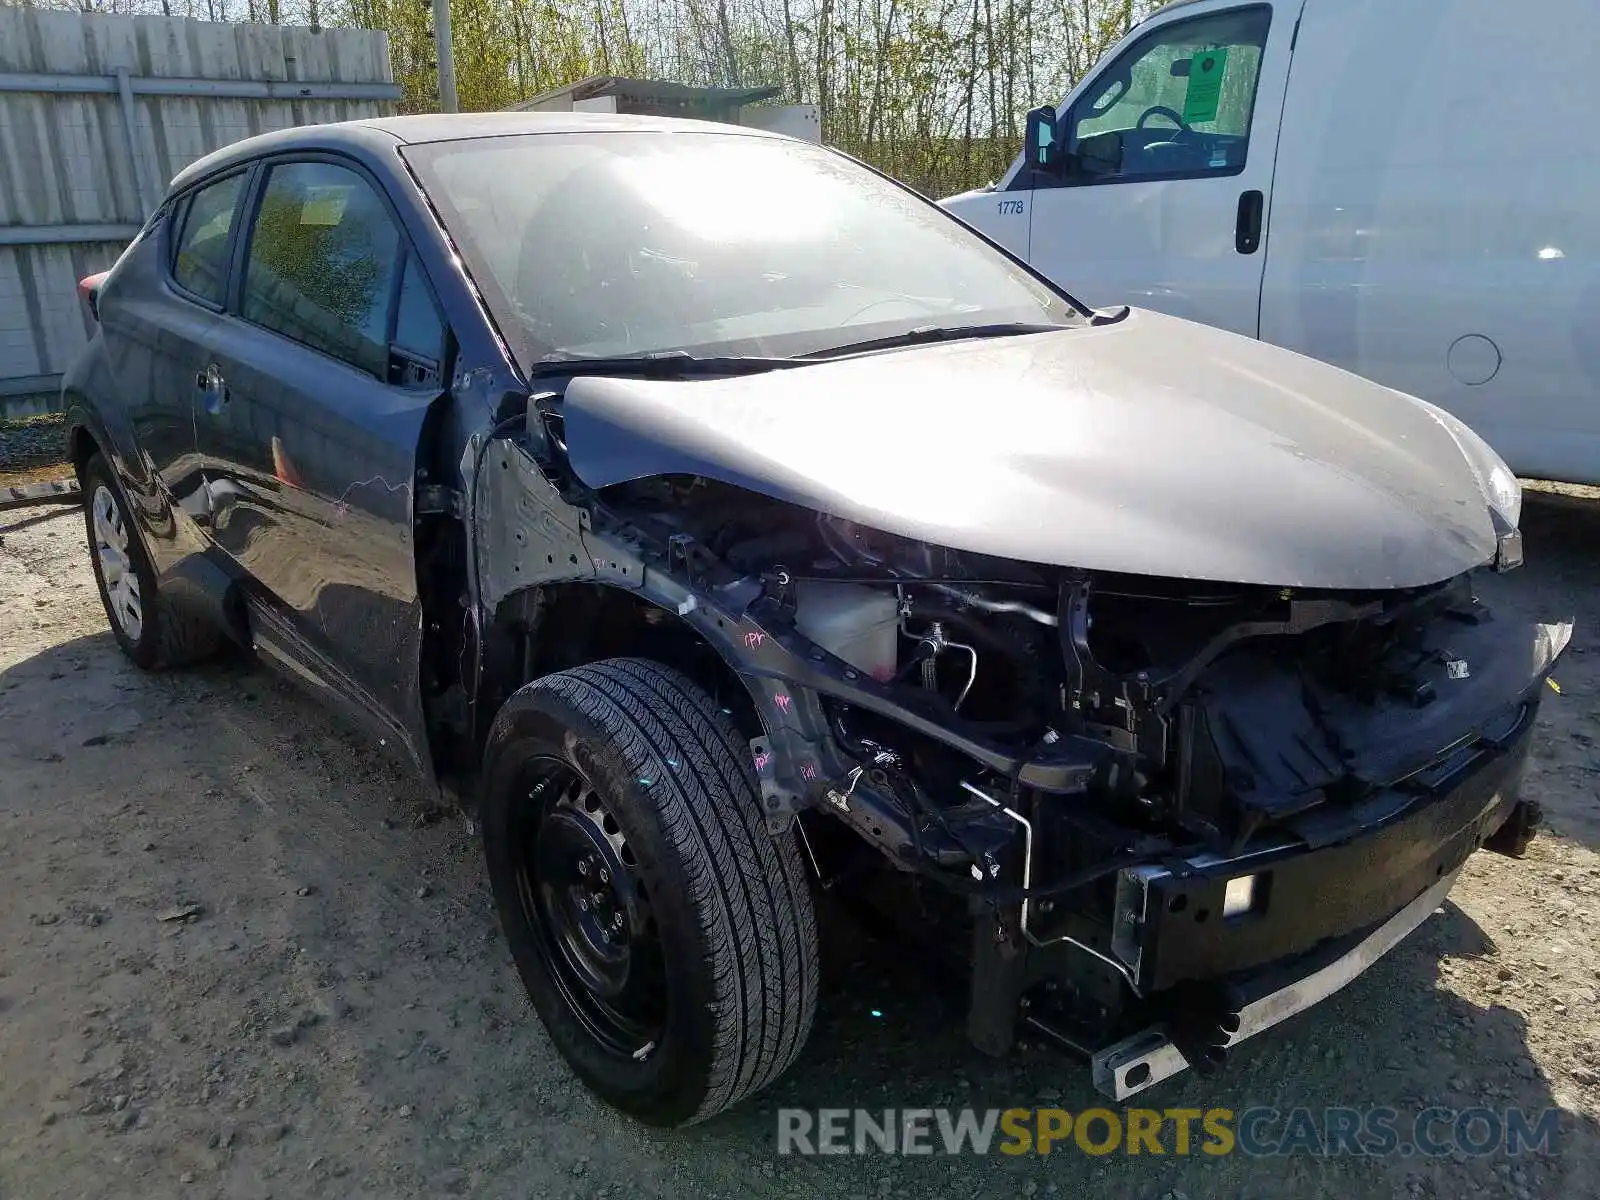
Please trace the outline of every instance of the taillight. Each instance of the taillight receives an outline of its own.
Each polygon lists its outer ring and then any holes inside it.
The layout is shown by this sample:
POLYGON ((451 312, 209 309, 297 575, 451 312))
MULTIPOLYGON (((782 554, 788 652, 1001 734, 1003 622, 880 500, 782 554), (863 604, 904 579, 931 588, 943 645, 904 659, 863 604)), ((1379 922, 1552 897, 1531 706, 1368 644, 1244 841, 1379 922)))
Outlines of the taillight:
POLYGON ((85 277, 78 282, 77 289, 80 297, 92 319, 98 322, 99 318, 98 301, 100 289, 110 271, 104 271, 85 277))

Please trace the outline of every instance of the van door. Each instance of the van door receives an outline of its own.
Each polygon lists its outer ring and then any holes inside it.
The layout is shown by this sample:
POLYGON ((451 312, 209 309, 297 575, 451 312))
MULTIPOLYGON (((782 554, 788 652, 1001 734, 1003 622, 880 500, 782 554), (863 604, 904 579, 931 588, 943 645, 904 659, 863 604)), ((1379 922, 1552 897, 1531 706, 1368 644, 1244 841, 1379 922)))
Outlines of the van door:
POLYGON ((1348 0, 1308 6, 1284 116, 1274 207, 1275 248, 1264 280, 1261 337, 1445 407, 1490 441, 1518 476, 1600 482, 1600 158, 1584 134, 1600 113, 1600 6, 1592 0, 1551 0, 1527 10, 1495 0, 1348 0))
POLYGON ((1258 333, 1259 301, 1278 125, 1301 0, 1257 4, 1206 0, 1143 23, 1068 99, 1056 130, 1065 158, 1061 170, 1033 178, 1029 262, 1079 298, 1095 306, 1128 302, 1254 336, 1258 333))

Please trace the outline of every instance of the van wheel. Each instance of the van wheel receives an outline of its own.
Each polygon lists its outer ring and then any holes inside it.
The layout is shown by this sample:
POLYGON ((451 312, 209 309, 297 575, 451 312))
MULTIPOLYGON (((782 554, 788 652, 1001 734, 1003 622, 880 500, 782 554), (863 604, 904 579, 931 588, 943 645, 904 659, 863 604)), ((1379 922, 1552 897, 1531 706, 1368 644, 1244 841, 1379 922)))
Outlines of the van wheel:
POLYGON ((146 669, 180 666, 206 657, 215 651, 220 639, 216 628, 175 608, 162 597, 148 553, 105 458, 96 452, 83 466, 81 481, 87 538, 95 576, 113 634, 123 652, 137 665, 146 669))
POLYGON ((486 747, 480 802, 484 845, 496 904, 518 971, 556 1047, 582 1080, 605 1101, 649 1123, 673 1127, 703 1120, 766 1086, 789 1066, 806 1040, 815 1013, 819 951, 811 896, 793 833, 775 838, 766 831, 746 742, 704 692, 682 674, 650 661, 618 658, 548 676, 520 688, 497 714, 486 747))

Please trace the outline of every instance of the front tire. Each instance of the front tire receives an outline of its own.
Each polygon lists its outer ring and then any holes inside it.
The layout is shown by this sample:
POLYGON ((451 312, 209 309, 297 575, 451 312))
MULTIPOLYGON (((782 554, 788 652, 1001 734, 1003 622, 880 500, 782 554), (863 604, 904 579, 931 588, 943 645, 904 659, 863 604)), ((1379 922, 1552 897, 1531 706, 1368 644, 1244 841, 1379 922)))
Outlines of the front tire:
POLYGON ((522 687, 501 709, 488 736, 482 780, 481 817, 490 878, 503 928, 525 986, 556 1047, 578 1075, 603 1100, 649 1123, 674 1127, 703 1120, 766 1086, 789 1066, 806 1040, 816 1007, 819 951, 811 896, 793 833, 775 838, 766 831, 747 744, 704 692, 682 674, 650 661, 619 658, 548 676, 522 687))

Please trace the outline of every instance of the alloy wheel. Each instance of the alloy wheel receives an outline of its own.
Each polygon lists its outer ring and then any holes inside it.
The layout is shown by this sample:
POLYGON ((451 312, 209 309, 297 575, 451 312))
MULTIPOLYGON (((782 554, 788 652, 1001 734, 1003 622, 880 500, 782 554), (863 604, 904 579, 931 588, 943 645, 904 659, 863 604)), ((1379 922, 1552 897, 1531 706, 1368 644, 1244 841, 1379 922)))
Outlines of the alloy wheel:
POLYGON ((120 631, 132 642, 138 642, 142 633, 142 604, 139 580, 129 552, 129 533, 114 495, 104 483, 96 487, 91 501, 94 537, 94 549, 111 613, 120 631))

